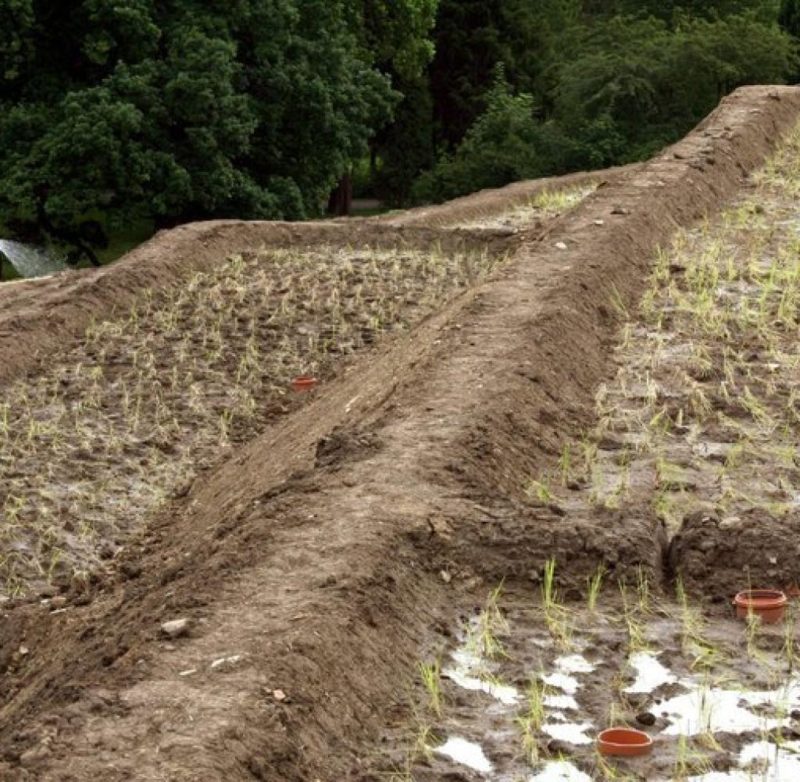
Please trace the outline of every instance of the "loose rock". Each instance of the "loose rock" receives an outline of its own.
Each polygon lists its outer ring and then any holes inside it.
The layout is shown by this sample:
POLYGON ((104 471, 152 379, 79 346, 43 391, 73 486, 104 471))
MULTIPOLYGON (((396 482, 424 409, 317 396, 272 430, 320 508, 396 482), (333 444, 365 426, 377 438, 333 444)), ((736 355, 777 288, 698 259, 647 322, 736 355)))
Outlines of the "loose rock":
POLYGON ((168 621, 161 625, 161 632, 168 637, 173 639, 181 637, 187 634, 190 628, 190 620, 186 618, 181 618, 168 621))

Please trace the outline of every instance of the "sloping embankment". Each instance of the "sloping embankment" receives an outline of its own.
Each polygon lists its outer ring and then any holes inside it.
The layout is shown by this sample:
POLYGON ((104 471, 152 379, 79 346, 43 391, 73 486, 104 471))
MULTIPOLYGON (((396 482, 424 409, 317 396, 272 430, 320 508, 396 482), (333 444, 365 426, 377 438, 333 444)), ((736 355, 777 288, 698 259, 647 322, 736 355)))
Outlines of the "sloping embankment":
POLYGON ((280 422, 237 453, 155 522, 140 550, 131 552, 117 582, 57 616, 28 607, 2 623, 3 645, 17 650, 2 679, 7 698, 0 714, 3 754, 9 779, 358 780, 361 754, 386 716, 402 680, 411 673, 428 628, 453 598, 449 591, 474 578, 523 577, 554 551, 569 554, 576 577, 604 557, 618 574, 642 564, 658 572, 662 556, 655 519, 611 517, 565 523, 554 509, 525 500, 526 481, 557 459, 563 441, 591 422, 594 390, 604 378, 617 324, 613 302, 629 306, 637 299, 655 247, 666 242, 677 226, 697 220, 731 197, 800 113, 800 89, 751 88, 738 91, 686 139, 624 179, 609 183, 539 241, 525 241, 501 275, 457 300, 381 355, 356 364, 306 408, 280 422), (178 616, 194 620, 188 635, 171 641, 159 636, 159 622, 178 616), (443 568, 454 577, 448 586, 438 574, 443 568))

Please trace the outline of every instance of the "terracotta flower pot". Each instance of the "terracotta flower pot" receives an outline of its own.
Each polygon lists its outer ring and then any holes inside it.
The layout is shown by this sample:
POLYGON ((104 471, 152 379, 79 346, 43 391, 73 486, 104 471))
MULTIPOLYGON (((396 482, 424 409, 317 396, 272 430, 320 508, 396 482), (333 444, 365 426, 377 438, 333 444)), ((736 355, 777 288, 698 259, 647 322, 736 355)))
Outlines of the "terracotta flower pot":
POLYGON ((637 730, 625 728, 611 728, 601 732, 598 737, 597 744, 601 754, 606 755, 629 757, 643 756, 652 753, 653 739, 647 734, 637 730))
POLYGON ((735 596, 734 603, 736 608, 737 618, 746 619, 751 612, 760 617, 761 621, 767 624, 779 623, 783 618, 788 599, 785 593, 779 590, 755 589, 742 591, 735 596))
POLYGON ((311 376, 299 376, 292 381, 292 387, 295 392, 304 392, 312 390, 317 385, 318 381, 317 379, 311 376))

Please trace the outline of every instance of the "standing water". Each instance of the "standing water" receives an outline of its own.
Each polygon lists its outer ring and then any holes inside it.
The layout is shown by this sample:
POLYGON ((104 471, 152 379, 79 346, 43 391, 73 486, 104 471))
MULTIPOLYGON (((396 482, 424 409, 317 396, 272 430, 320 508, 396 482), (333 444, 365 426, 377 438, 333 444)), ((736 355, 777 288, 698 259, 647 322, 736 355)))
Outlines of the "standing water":
POLYGON ((60 271, 66 268, 64 261, 51 255, 44 249, 14 241, 0 239, 0 252, 11 264, 22 277, 28 278, 39 277, 60 271))

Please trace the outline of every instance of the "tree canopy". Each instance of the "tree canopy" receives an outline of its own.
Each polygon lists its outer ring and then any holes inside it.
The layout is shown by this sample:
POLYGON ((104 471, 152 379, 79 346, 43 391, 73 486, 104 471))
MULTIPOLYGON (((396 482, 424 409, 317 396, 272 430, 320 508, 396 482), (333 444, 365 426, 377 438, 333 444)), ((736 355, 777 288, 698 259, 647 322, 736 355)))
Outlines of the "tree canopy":
POLYGON ((35 223, 42 214, 55 226, 66 231, 96 214, 111 228, 143 215, 165 224, 201 217, 300 218, 319 213, 332 186, 351 161, 362 155, 371 136, 388 121, 399 97, 375 63, 384 60, 402 71, 419 72, 431 54, 426 32, 433 21, 435 0, 408 0, 396 3, 367 0, 354 20, 351 4, 338 0, 163 0, 63 0, 0 0, 0 15, 4 20, 0 43, 0 224, 35 223))
POLYGON ((47 235, 82 250, 103 244, 104 235, 143 218, 159 226, 209 217, 300 219, 320 214, 336 181, 360 161, 372 161, 363 185, 395 204, 443 198, 515 179, 639 159, 683 134, 730 89, 745 83, 782 81, 798 73, 799 0, 62 0, 0 0, 0 225, 17 239, 47 235))

